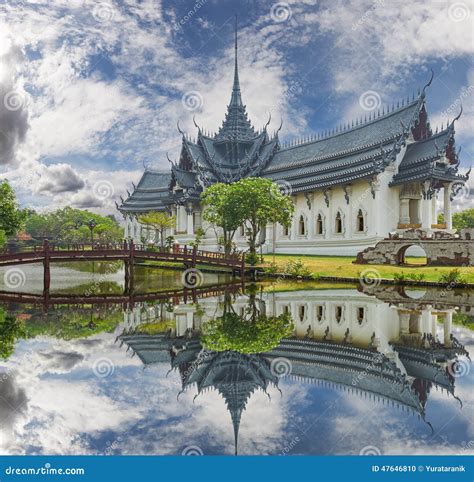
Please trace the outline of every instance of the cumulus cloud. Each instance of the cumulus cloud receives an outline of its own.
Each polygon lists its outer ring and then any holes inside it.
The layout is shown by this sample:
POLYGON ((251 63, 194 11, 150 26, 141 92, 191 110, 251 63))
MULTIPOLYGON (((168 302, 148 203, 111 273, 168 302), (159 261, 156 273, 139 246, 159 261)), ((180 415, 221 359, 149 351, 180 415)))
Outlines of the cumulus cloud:
POLYGON ((37 184, 34 188, 37 193, 47 193, 56 194, 65 192, 70 193, 76 192, 83 188, 85 184, 84 181, 76 171, 68 164, 61 163, 43 167, 43 171, 37 184))
MULTIPOLYGON (((95 196, 95 179, 88 174, 95 170, 103 173, 132 171, 130 178, 145 164, 160 168, 167 168, 166 151, 176 160, 180 149, 180 137, 175 128, 177 119, 187 133, 194 134, 193 114, 201 126, 210 131, 218 130, 229 100, 233 71, 232 18, 218 21, 203 8, 187 24, 174 28, 186 12, 157 0, 116 3, 77 0, 50 2, 39 0, 16 5, 12 1, 0 6, 0 31, 3 39, 15 39, 17 56, 20 48, 28 57, 28 63, 12 57, 11 48, 0 52, 9 58, 9 78, 28 99, 28 109, 8 113, 10 121, 15 118, 18 126, 2 149, 4 166, 10 151, 14 152, 19 171, 24 179, 26 166, 37 163, 26 179, 35 179, 22 189, 21 199, 43 204, 48 196, 54 203, 73 202, 76 207, 114 210, 114 202, 124 195, 127 182, 119 188, 114 182, 114 195, 105 199, 95 196), (181 99, 189 91, 198 91, 203 101, 196 111, 187 110, 181 99), (57 182, 49 166, 59 164, 57 182), (71 183, 66 182, 65 172, 70 172, 71 183)), ((432 59, 457 58, 472 53, 469 18, 472 14, 467 5, 466 19, 460 18, 463 13, 451 8, 453 1, 440 4, 418 0, 405 6, 383 1, 306 1, 290 2, 291 19, 280 22, 271 17, 271 5, 256 7, 251 13, 252 21, 239 28, 239 59, 242 93, 251 120, 257 128, 262 127, 271 111, 273 128, 283 119, 282 138, 308 133, 311 117, 322 123, 327 122, 314 116, 319 106, 301 100, 315 91, 323 91, 321 103, 330 103, 339 120, 346 113, 357 114, 360 90, 377 89, 385 101, 402 84, 413 76, 413 69, 424 70, 432 59), (344 105, 331 102, 333 96, 344 105)), ((469 135, 463 119, 460 133, 469 135)), ((20 177, 11 172, 6 172, 9 178, 20 177)))
MULTIPOLYGON (((27 96, 19 82, 16 81, 17 66, 23 62, 23 55, 20 48, 8 41, 8 46, 3 52, 0 46, 0 164, 13 163, 16 158, 16 150, 19 144, 24 141, 28 128, 28 114, 26 104, 27 96)), ((0 34, 0 44, 7 41, 0 34)))
POLYGON ((80 353, 76 352, 71 352, 56 350, 52 350, 48 352, 40 352, 39 355, 40 358, 46 362, 43 365, 44 370, 54 373, 65 373, 69 372, 84 359, 84 355, 80 353))

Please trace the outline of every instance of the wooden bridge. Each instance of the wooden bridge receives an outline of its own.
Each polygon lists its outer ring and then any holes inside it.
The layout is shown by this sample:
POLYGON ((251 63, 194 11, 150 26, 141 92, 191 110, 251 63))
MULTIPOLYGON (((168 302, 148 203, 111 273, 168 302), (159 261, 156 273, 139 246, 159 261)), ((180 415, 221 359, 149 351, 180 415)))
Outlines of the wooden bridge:
POLYGON ((5 291, 0 291, 0 303, 25 304, 42 307, 44 312, 48 312, 52 308, 59 305, 76 306, 105 305, 121 305, 125 308, 132 309, 136 303, 145 302, 160 302, 169 301, 176 305, 181 301, 186 304, 189 301, 196 303, 199 299, 219 296, 225 293, 239 293, 245 291, 245 285, 243 279, 241 283, 215 284, 194 288, 173 289, 153 292, 137 293, 98 294, 94 293, 74 294, 51 294, 48 292, 42 293, 28 293, 5 291))
MULTIPOLYGON (((138 262, 151 261, 181 263, 186 268, 195 268, 198 264, 216 268, 228 268, 233 275, 239 274, 242 279, 245 274, 245 253, 227 255, 220 253, 200 250, 195 247, 190 248, 186 246, 175 246, 169 250, 164 248, 150 247, 136 244, 132 241, 128 241, 118 244, 50 244, 46 239, 41 246, 35 246, 23 251, 15 252, 4 251, 0 253, 0 267, 14 266, 42 262, 44 267, 44 292, 49 291, 51 278, 50 269, 51 263, 56 262, 89 261, 101 261, 106 262, 123 261, 125 265, 125 285, 128 291, 133 291, 134 265, 138 262)), ((187 280, 190 288, 194 287, 195 278, 191 272, 187 280)))

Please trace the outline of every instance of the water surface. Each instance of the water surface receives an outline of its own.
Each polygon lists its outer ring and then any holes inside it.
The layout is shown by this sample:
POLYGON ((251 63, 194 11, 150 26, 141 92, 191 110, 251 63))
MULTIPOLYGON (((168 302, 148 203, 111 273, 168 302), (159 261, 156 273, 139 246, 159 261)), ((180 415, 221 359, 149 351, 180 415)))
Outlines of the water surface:
MULTIPOLYGON (((216 275, 204 276, 199 294, 190 290, 162 299, 159 291, 183 289, 180 271, 142 271, 137 277, 138 292, 157 293, 145 301, 107 302, 106 296, 123 292, 122 271, 94 267, 95 274, 65 266, 53 270, 52 294, 83 295, 81 299, 59 304, 0 297, 1 354, 0 403, 0 451, 4 454, 182 454, 348 454, 371 453, 396 454, 471 454, 473 445, 473 382, 469 357, 473 342, 471 310, 473 294, 465 291, 405 290, 401 288, 376 286, 336 288, 326 285, 247 285, 245 290, 216 275), (96 293, 105 298, 102 303, 90 303, 96 293)), ((41 271, 31 266, 19 291, 41 294, 41 271)))

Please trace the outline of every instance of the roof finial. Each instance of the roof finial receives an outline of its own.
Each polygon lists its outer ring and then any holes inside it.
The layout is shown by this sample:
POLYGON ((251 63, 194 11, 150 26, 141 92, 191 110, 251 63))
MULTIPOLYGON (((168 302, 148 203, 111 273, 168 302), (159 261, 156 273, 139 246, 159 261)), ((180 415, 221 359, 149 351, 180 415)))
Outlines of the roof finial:
POLYGON ((237 30, 237 15, 235 15, 235 24, 234 43, 235 55, 234 76, 234 80, 231 101, 230 106, 242 106, 242 102, 240 92, 240 87, 238 71, 238 53, 237 30))
POLYGON ((425 85, 422 90, 421 95, 424 99, 425 95, 425 92, 426 88, 430 86, 433 80, 434 76, 434 71, 433 69, 429 69, 431 70, 431 76, 429 80, 425 85))
POLYGON ((463 110, 462 103, 460 106, 460 111, 458 115, 459 116, 457 116, 453 119, 453 123, 458 120, 459 120, 460 116, 461 117, 463 110))

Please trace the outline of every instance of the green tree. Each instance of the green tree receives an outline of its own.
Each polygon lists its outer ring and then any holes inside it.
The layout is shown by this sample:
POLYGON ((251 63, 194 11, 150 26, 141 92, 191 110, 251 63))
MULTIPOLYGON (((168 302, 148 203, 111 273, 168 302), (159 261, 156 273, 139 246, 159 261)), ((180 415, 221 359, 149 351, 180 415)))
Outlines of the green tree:
MULTIPOLYGON (((459 230, 466 228, 474 228, 474 208, 470 208, 459 212, 454 213, 452 216, 452 224, 454 229, 459 230)), ((444 223, 444 217, 442 212, 438 216, 438 223, 444 223)))
POLYGON ((160 240, 160 244, 163 249, 165 242, 165 235, 167 230, 173 228, 176 224, 176 218, 173 216, 171 216, 165 212, 149 212, 151 213, 144 214, 139 217, 139 222, 154 229, 158 232, 160 240))
POLYGON ((0 308, 0 359, 6 360, 13 354, 15 345, 18 339, 25 337, 25 332, 23 324, 16 319, 15 316, 9 314, 0 308))
POLYGON ((256 293, 249 290, 250 295, 247 306, 242 315, 237 314, 232 307, 232 301, 229 294, 225 294, 223 315, 208 322, 203 325, 203 334, 200 341, 208 350, 221 351, 231 350, 246 354, 260 353, 269 351, 277 346, 283 338, 290 336, 293 332, 294 326, 290 315, 286 313, 275 317, 268 317, 265 313, 265 307, 263 301, 257 298, 256 293))
POLYGON ((222 243, 225 254, 230 254, 232 247, 232 241, 236 231, 242 223, 242 217, 241 212, 235 198, 231 196, 233 185, 220 183, 216 183, 206 189, 201 196, 201 200, 204 207, 203 218, 206 221, 222 230, 222 243))
POLYGON ((123 237, 123 230, 115 219, 110 216, 102 216, 86 210, 75 209, 70 207, 66 207, 50 213, 40 214, 33 212, 29 213, 26 219, 25 227, 26 231, 34 238, 40 240, 46 238, 50 238, 55 241, 78 242, 88 242, 91 237, 90 229, 87 224, 90 220, 94 221, 96 225, 93 231, 95 240, 109 242, 120 241, 123 237))
POLYGON ((19 209, 14 190, 12 188, 6 180, 0 183, 0 229, 8 236, 14 235, 22 228, 25 216, 24 212, 19 209))
POLYGON ((4 231, 0 229, 0 248, 3 248, 5 246, 6 242, 6 235, 4 231))
POLYGON ((237 217, 239 221, 239 225, 244 223, 249 249, 249 259, 252 264, 255 264, 257 260, 256 251, 258 237, 269 223, 278 223, 284 226, 290 226, 294 212, 294 205, 291 198, 282 194, 277 184, 268 179, 262 178, 245 178, 231 185, 230 197, 229 202, 233 205, 237 207, 237 217))

